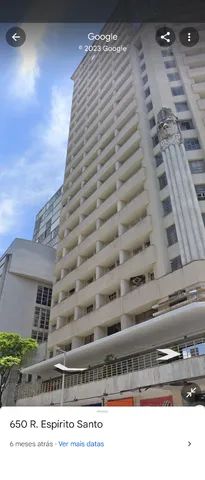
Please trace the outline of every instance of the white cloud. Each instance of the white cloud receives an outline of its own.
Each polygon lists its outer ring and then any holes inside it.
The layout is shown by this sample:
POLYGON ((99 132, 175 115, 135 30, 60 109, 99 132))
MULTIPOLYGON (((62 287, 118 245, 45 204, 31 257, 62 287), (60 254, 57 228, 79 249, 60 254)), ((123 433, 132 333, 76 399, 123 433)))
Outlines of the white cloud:
POLYGON ((15 223, 15 206, 12 199, 7 197, 8 198, 1 197, 0 200, 0 234, 5 234, 12 228, 15 223))
POLYGON ((69 116, 69 112, 71 104, 71 94, 69 91, 67 78, 59 85, 54 85, 51 92, 51 99, 47 117, 44 122, 38 125, 33 132, 33 141, 30 149, 22 154, 22 156, 9 162, 9 168, 5 166, 0 173, 0 233, 5 234, 11 233, 15 237, 17 228, 20 222, 24 222, 25 210, 30 207, 42 205, 55 191, 60 185, 63 180, 64 168, 66 155, 68 132, 69 116))
POLYGON ((46 27, 42 24, 37 24, 35 25, 30 24, 22 25, 22 27, 25 31, 26 35, 26 41, 22 47, 18 49, 17 54, 17 58, 10 73, 10 77, 12 80, 10 81, 9 90, 10 95, 19 98, 19 99, 27 101, 35 97, 37 81, 40 76, 40 58, 44 47, 43 44, 43 40, 45 33, 46 27))

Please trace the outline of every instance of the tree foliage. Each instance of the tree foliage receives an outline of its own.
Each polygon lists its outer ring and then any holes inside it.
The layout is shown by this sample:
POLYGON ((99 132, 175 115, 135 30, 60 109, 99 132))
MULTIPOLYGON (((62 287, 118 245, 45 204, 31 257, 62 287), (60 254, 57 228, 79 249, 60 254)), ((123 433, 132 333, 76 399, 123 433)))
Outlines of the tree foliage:
POLYGON ((36 348, 37 348, 37 342, 30 338, 25 338, 18 334, 5 332, 0 332, 0 408, 2 405, 2 395, 7 385, 12 368, 16 366, 20 365, 23 359, 28 352, 36 348))

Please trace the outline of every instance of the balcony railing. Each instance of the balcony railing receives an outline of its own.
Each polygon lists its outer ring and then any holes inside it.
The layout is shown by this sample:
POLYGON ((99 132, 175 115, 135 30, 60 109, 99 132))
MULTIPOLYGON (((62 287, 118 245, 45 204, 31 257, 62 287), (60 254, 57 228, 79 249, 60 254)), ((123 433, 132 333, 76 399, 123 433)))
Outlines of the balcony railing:
MULTIPOLYGON (((156 349, 147 353, 135 355, 116 361, 91 368, 81 373, 72 374, 65 377, 65 388, 69 388, 77 385, 81 385, 106 379, 112 377, 123 375, 158 366, 161 366, 159 361, 160 355, 156 349)), ((51 392, 62 388, 62 377, 57 378, 40 383, 19 385, 17 395, 18 399, 36 396, 45 393, 51 392)), ((169 347, 180 354, 177 358, 175 356, 174 361, 183 360, 193 357, 205 355, 205 336, 199 338, 175 345, 169 345, 169 347)))

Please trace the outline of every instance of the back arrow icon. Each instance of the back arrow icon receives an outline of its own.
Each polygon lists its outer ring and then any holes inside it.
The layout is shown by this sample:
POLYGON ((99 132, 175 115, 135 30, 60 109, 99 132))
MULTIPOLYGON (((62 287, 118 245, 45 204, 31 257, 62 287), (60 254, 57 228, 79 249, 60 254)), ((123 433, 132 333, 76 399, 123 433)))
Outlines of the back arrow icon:
POLYGON ((159 361, 165 361, 170 360, 170 359, 175 357, 180 356, 180 353, 177 352, 171 349, 157 349, 157 351, 158 351, 165 354, 166 355, 162 357, 157 359, 159 361))
POLYGON ((190 440, 189 442, 188 440, 188 446, 192 445, 191 444, 190 440))
POLYGON ((18 33, 14 33, 14 36, 13 34, 12 38, 15 42, 20 38, 22 38, 18 35, 16 34, 18 33))

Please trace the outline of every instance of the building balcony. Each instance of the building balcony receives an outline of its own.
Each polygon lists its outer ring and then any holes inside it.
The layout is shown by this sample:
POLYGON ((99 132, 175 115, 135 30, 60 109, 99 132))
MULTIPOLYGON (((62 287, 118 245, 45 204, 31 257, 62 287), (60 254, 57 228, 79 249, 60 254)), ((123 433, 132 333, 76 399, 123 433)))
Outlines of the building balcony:
MULTIPOLYGON (((110 211, 109 206, 105 206, 106 202, 100 205, 100 207, 93 212, 92 217, 92 221, 96 222, 98 218, 102 219, 103 223, 101 229, 110 229, 112 225, 115 227, 121 223, 126 222, 132 222, 136 214, 140 216, 144 211, 149 202, 148 195, 145 191, 141 193, 119 212, 117 213, 109 213, 110 211)), ((90 223, 89 218, 85 218, 83 222, 77 225, 69 235, 67 238, 65 238, 60 242, 59 247, 60 249, 68 247, 80 234, 87 236, 90 227, 90 223)), ((56 264, 56 273, 58 274, 64 263, 64 257, 56 264)))
MULTIPOLYGON (((86 211, 89 207, 93 201, 97 201, 97 198, 99 198, 107 188, 107 182, 96 191, 94 195, 90 196, 84 203, 77 208, 74 213, 69 216, 61 226, 60 230, 60 234, 65 228, 69 228, 69 226, 78 215, 82 214, 86 215, 86 211)), ((130 155, 139 147, 140 135, 137 130, 127 141, 113 156, 113 165, 117 161, 122 161, 127 158, 129 158, 129 153, 130 155)), ((136 155, 141 155, 141 151, 138 153, 137 151, 136 155)), ((109 168, 111 165, 109 161, 109 168)), ((100 156, 101 157, 102 153, 100 156)))
MULTIPOLYGON (((151 270, 156 261, 155 250, 154 246, 149 246, 115 268, 111 274, 109 271, 97 280, 82 290, 53 307, 51 314, 51 321, 60 316, 64 316, 68 315, 75 305, 82 303, 92 296, 98 293, 106 294, 106 290, 117 284, 122 279, 129 279, 134 276, 142 274, 147 271, 151 270)), ((89 272, 93 272, 97 265, 104 267, 106 273, 106 267, 113 262, 113 247, 117 248, 115 244, 121 240, 117 239, 107 246, 87 261, 86 261, 76 270, 69 274, 69 279, 66 277, 55 285, 53 294, 56 294, 68 289, 68 284, 72 284, 79 278, 82 280, 88 278, 89 272)), ((112 319, 113 312, 110 311, 105 314, 104 320, 109 318, 112 319)), ((131 239, 125 238, 125 244, 131 242, 131 239)), ((130 311, 132 303, 131 302, 127 309, 130 311)), ((116 299, 120 306, 121 304, 120 299, 116 299)), ((122 250, 124 243, 121 243, 122 250)), ((155 298, 159 298, 158 294, 155 298)), ((94 318, 96 315, 95 311, 94 318)))
MULTIPOLYGON (((60 262, 58 262, 62 264, 62 268, 69 269, 69 265, 72 264, 75 259, 77 259, 77 255, 84 256, 86 257, 86 252, 91 248, 95 248, 96 243, 98 240, 104 243, 105 246, 98 252, 98 256, 100 252, 104 251, 105 252, 108 247, 113 248, 117 251, 117 249, 130 249, 139 247, 148 236, 152 229, 151 222, 151 217, 149 216, 139 221, 136 220, 136 225, 128 229, 124 234, 112 241, 109 241, 110 237, 116 235, 116 231, 118 226, 116 218, 114 222, 112 219, 107 222, 100 229, 95 232, 78 247, 78 251, 76 253, 76 249, 73 250, 73 254, 69 254, 63 258, 60 262)), ((61 290, 61 281, 57 282, 53 289, 53 294, 58 294, 61 290)), ((67 282, 69 282, 70 274, 68 279, 67 277, 67 282)), ((96 258, 96 263, 98 260, 97 256, 96 258)), ((58 272, 60 267, 58 266, 58 272)))

